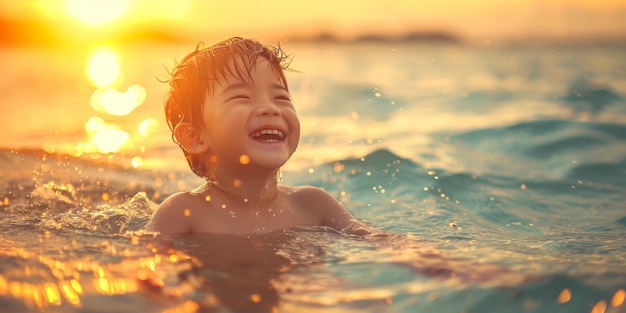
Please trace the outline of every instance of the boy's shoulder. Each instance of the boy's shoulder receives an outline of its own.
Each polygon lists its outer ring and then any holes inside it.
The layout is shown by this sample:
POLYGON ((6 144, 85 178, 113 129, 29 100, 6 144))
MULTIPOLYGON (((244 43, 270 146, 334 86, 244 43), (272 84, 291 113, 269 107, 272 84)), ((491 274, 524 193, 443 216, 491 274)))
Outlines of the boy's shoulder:
POLYGON ((163 208, 169 210, 183 210, 186 208, 194 207, 194 204, 201 203, 203 202, 196 193, 188 191, 178 192, 171 195, 166 198, 159 206, 159 208, 163 208))
POLYGON ((304 185, 306 186, 283 186, 284 193, 289 199, 290 204, 295 207, 307 210, 313 209, 323 217, 335 214, 336 213, 345 211, 341 203, 332 195, 324 189, 319 187, 304 185))
POLYGON ((147 230, 170 233, 189 233, 193 227, 193 219, 189 217, 196 216, 202 211, 197 209, 203 205, 207 205, 207 201, 201 201, 198 196, 191 192, 178 192, 169 196, 157 207, 146 228, 147 230))
POLYGON ((299 187, 288 187, 290 191, 294 196, 294 200, 290 203, 299 208, 308 212, 315 212, 320 221, 320 225, 327 226, 348 234, 360 236, 368 235, 374 232, 372 228, 354 218, 345 208, 338 199, 322 188, 310 186, 303 186, 299 187))
POLYGON ((287 196, 292 197, 296 201, 317 200, 326 201, 331 200, 335 200, 335 198, 322 188, 318 187, 305 185, 306 186, 292 186, 280 185, 281 191, 287 196))

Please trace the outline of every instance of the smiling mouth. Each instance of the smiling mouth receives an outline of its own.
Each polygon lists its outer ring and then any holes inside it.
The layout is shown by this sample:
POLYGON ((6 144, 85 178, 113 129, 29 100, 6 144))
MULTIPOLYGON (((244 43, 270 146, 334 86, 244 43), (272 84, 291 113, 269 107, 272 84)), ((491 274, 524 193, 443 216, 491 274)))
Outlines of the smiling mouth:
POLYGON ((262 129, 253 132, 249 135, 253 140, 258 141, 264 143, 274 143, 283 141, 285 137, 284 132, 278 129, 262 129))

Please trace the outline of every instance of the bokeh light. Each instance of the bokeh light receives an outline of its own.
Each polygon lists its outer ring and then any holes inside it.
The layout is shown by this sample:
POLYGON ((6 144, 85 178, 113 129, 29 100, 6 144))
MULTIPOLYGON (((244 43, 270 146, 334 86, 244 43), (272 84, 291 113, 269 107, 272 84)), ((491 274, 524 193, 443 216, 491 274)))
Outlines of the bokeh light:
POLYGON ((88 58, 85 73, 90 82, 97 88, 104 88, 110 86, 120 78, 121 72, 118 56, 117 52, 110 46, 97 46, 88 58))
POLYGON ((111 115, 120 116, 125 116, 129 114, 143 103, 146 97, 146 89, 140 85, 136 84, 131 86, 124 92, 120 92, 114 88, 98 89, 92 94, 91 101, 91 105, 96 111, 105 112, 111 115))
POLYGON ((137 168, 144 164, 143 158, 139 156, 136 156, 131 159, 131 165, 135 168, 137 168))
POLYGON ((96 133, 93 137, 93 142, 97 148, 98 151, 102 153, 115 153, 120 151, 123 146, 127 143, 130 137, 128 133, 120 129, 112 128, 106 128, 96 133))
POLYGON ((82 153, 83 152, 115 153, 120 151, 123 147, 129 143, 130 135, 125 131, 120 129, 117 125, 105 123, 103 119, 99 117, 92 117, 86 122, 85 127, 88 137, 88 142, 84 144, 82 153))
POLYGON ((85 127, 85 129, 88 134, 91 134, 96 133, 106 127, 103 119, 99 117, 92 117, 86 122, 85 127))
POLYGON ((146 118, 139 124, 138 129, 139 134, 143 137, 147 137, 148 136, 157 130, 158 126, 158 121, 154 118, 146 118))

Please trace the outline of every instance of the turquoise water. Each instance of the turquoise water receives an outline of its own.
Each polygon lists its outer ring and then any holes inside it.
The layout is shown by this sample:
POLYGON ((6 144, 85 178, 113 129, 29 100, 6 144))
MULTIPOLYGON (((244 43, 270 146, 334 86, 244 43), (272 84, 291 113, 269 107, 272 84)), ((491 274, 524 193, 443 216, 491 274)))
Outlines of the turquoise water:
MULTIPOLYGON (((422 312, 626 312, 626 304, 622 304, 626 285, 626 101, 626 48, 620 46, 486 47, 366 43, 343 45, 284 45, 297 56, 293 64, 300 73, 289 73, 290 86, 304 126, 300 149, 283 171, 284 183, 322 186, 341 201, 355 216, 390 235, 371 238, 350 238, 324 228, 289 229, 281 233, 257 236, 208 235, 181 237, 157 236, 140 232, 155 206, 167 195, 200 182, 185 167, 184 160, 163 128, 144 144, 146 165, 135 170, 127 161, 133 154, 71 156, 51 151, 47 144, 72 140, 71 124, 54 136, 41 135, 43 127, 15 133, 17 140, 0 150, 0 307, 2 312, 422 312)), ((50 116, 62 108, 40 104, 78 101, 71 94, 46 92, 23 97, 39 107, 39 114, 50 116)), ((147 82, 148 102, 135 115, 160 118, 162 85, 147 82)), ((163 62, 162 55, 151 55, 128 77, 155 76, 163 62)), ((4 96, 5 103, 20 103, 14 92, 4 96)))

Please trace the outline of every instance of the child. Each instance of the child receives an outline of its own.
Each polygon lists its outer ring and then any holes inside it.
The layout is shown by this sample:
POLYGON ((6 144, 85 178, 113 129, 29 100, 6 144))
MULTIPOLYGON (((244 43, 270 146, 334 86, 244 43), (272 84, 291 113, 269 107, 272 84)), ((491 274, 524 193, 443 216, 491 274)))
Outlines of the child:
POLYGON ((165 100, 165 113, 174 141, 181 147, 193 172, 207 181, 193 191, 176 193, 165 199, 155 211, 145 229, 162 233, 220 233, 243 234, 267 233, 297 226, 312 225, 327 226, 351 235, 366 235, 372 233, 371 229, 356 219, 335 199, 322 189, 309 186, 295 187, 278 184, 277 173, 295 151, 299 141, 300 126, 283 70, 288 70, 289 59, 280 48, 263 45, 254 40, 235 37, 205 49, 198 48, 182 60, 173 70, 165 100))

